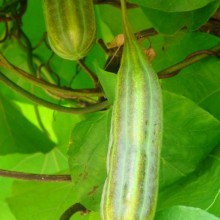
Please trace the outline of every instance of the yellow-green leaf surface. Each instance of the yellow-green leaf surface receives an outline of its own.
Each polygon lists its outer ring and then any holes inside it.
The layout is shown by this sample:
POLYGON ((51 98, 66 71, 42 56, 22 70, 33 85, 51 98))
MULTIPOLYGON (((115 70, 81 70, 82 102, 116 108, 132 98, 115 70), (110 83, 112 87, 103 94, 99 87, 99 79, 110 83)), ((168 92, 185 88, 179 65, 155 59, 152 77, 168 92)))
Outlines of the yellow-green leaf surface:
POLYGON ((169 208, 162 211, 158 213, 155 219, 156 220, 175 220, 179 219, 184 220, 194 220, 198 219, 203 220, 219 220, 219 218, 205 211, 198 208, 183 206, 175 206, 170 208, 169 208))

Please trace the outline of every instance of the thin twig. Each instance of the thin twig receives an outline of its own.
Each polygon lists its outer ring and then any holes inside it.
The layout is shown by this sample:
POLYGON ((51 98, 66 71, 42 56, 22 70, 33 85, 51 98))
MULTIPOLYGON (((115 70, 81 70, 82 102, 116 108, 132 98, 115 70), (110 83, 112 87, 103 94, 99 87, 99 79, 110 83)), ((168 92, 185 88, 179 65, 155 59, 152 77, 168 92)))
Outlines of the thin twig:
POLYGON ((72 114, 84 114, 94 112, 108 108, 111 105, 106 101, 104 101, 100 103, 95 104, 82 108, 74 108, 61 106, 47 101, 40 98, 30 93, 17 85, 8 78, 3 74, 0 71, 0 82, 2 82, 17 92, 21 95, 27 98, 33 102, 40 105, 44 106, 53 110, 67 113, 72 114))
POLYGON ((36 45, 32 46, 32 50, 34 50, 38 48, 39 47, 44 43, 47 45, 45 46, 48 46, 46 42, 47 33, 45 32, 44 32, 42 37, 36 45))
POLYGON ((96 88, 98 88, 99 82, 98 78, 85 64, 82 60, 78 60, 78 63, 80 66, 87 74, 91 79, 92 80, 95 87, 96 88))
POLYGON ((159 33, 153 28, 148 28, 150 29, 145 29, 135 33, 135 36, 137 40, 142 40, 140 39, 146 38, 157 35, 159 33))
POLYGON ((197 51, 193 53, 188 56, 182 61, 166 69, 159 72, 158 73, 158 77, 161 78, 169 78, 173 76, 178 74, 183 68, 188 67, 188 66, 193 64, 205 58, 206 58, 211 55, 214 56, 212 55, 219 57, 220 48, 220 44, 211 50, 207 50, 197 51))
POLYGON ((44 77, 49 83, 54 84, 60 86, 60 79, 57 73, 56 73, 51 69, 50 65, 50 61, 53 55, 53 54, 49 57, 48 61, 45 63, 42 62, 40 57, 35 54, 33 56, 33 61, 34 63, 37 67, 37 74, 38 78, 41 78, 42 73, 44 77), (55 77, 55 79, 51 76, 54 75, 55 77))
MULTIPOLYGON (((50 83, 57 85, 61 84, 60 83, 60 79, 58 75, 51 69, 49 63, 43 64, 40 58, 36 55, 33 56, 33 61, 34 63, 37 67, 37 78, 41 78, 41 75, 43 75, 46 80, 50 83), (56 77, 57 77, 57 82, 53 79, 51 73, 56 77)), ((68 99, 68 102, 79 104, 80 107, 83 102, 87 107, 88 105, 97 103, 97 98, 95 97, 87 97, 89 98, 83 97, 80 98, 76 96, 74 100, 73 96, 70 100, 67 96, 66 99, 68 99)), ((59 94, 55 94, 52 92, 48 90, 44 90, 47 94, 55 99, 60 100, 64 99, 66 98, 62 95, 63 96, 59 96, 59 94)), ((71 88, 71 82, 68 87, 66 88, 71 88)), ((77 66, 79 66, 78 64, 77 66)))
POLYGON ((68 89, 62 88, 55 85, 47 82, 43 80, 29 74, 23 70, 15 66, 7 61, 5 57, 1 54, 0 55, 0 65, 6 69, 9 70, 14 73, 19 77, 34 85, 39 87, 50 91, 55 95, 65 98, 71 98, 75 99, 77 97, 81 98, 84 97, 95 97, 93 96, 99 97, 103 96, 103 92, 101 91, 97 91, 97 89, 76 89, 78 90, 68 89))
POLYGON ((27 9, 27 0, 20 0, 20 5, 21 5, 20 9, 18 13, 12 16, 8 17, 0 17, 0 22, 6 22, 19 19, 23 16, 27 9))
POLYGON ((0 170, 0 176, 2 177, 6 177, 16 179, 31 181, 48 182, 70 182, 71 180, 71 176, 69 175, 57 175, 39 174, 26 173, 22 172, 12 171, 1 169, 0 170))

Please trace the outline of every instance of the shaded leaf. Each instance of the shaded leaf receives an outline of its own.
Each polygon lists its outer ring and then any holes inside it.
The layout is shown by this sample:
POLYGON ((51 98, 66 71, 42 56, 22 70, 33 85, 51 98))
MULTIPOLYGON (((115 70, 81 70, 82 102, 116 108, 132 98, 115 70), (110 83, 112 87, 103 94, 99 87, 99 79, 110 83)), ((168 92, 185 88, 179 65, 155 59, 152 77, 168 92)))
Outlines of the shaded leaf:
POLYGON ((219 1, 215 1, 209 4, 208 4, 204 7, 200 8, 196 10, 183 12, 172 12, 172 13, 159 10, 150 8, 142 8, 145 14, 151 22, 155 29, 157 29, 160 33, 167 34, 173 34, 175 33, 182 28, 187 28, 192 31, 197 29, 205 23, 211 16, 216 10, 219 6, 219 1))
MULTIPOLYGON (((121 11, 117 8, 110 5, 101 5, 97 7, 97 15, 101 18, 97 21, 100 26, 100 27, 98 31, 104 31, 101 34, 102 39, 107 40, 108 40, 108 43, 117 35, 122 33, 122 20, 118 18, 121 18, 121 11)), ((129 21, 131 24, 133 32, 137 32, 143 29, 145 29, 152 26, 148 20, 147 20, 143 12, 140 8, 135 8, 131 10, 128 10, 128 16, 131 18, 129 21), (132 18, 136 17, 133 20, 132 18), (137 21, 141 21, 142 22, 137 22, 137 21)))
MULTIPOLYGON (((220 40, 219 38, 206 33, 196 32, 189 32, 191 33, 183 32, 179 32, 173 36, 167 36, 163 39, 160 35, 153 39, 152 45, 154 45, 154 48, 157 54, 153 62, 154 67, 157 72, 165 69, 182 61, 189 55, 197 51, 204 50, 209 50, 214 47, 215 47, 219 44, 220 40)), ((181 73, 176 76, 162 80, 162 88, 164 82, 170 82, 170 89, 172 89, 172 85, 175 89, 176 85, 174 79, 180 75, 181 73)), ((190 91, 194 89, 193 86, 190 91)), ((190 82, 191 76, 188 81, 190 82)), ((190 73, 193 74, 194 72, 190 73)), ((186 82, 182 83, 183 84, 186 82)))
POLYGON ((220 188, 218 192, 216 195, 215 199, 214 199, 212 204, 209 206, 208 210, 211 214, 212 213, 220 218, 220 208, 219 210, 220 204, 220 188))
POLYGON ((196 9, 201 8, 212 2, 216 1, 214 0, 195 0, 191 1, 185 0, 150 0, 146 1, 140 0, 130 0, 128 1, 145 7, 146 7, 154 9, 158 9, 163 11, 172 12, 191 11, 196 9))
POLYGON ((0 131, 1 129, 0 136, 0 154, 19 153, 47 152, 51 150, 54 146, 54 143, 48 139, 48 137, 43 133, 23 116, 16 105, 6 98, 0 94, 0 131))
POLYGON ((34 44, 38 43, 39 41, 43 36, 43 34, 42 34, 45 30, 45 24, 43 16, 43 13, 42 4, 37 1, 32 1, 28 2, 28 8, 26 12, 23 17, 24 23, 24 29, 28 36, 33 42, 34 40, 34 44), (37 17, 39 18, 37 19, 33 19, 37 17), (34 29, 33 31, 33 27, 35 27, 34 29))

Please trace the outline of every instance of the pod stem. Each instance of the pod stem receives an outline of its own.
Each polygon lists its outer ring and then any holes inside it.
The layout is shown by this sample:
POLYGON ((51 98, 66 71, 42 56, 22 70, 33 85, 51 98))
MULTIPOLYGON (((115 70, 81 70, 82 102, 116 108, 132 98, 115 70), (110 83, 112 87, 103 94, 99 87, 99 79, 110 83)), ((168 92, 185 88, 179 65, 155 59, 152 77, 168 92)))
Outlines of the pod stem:
POLYGON ((121 3, 122 19, 123 27, 125 38, 128 41, 135 40, 135 38, 133 34, 132 35, 131 27, 128 21, 128 17, 126 4, 126 0, 122 0, 120 1, 121 3))

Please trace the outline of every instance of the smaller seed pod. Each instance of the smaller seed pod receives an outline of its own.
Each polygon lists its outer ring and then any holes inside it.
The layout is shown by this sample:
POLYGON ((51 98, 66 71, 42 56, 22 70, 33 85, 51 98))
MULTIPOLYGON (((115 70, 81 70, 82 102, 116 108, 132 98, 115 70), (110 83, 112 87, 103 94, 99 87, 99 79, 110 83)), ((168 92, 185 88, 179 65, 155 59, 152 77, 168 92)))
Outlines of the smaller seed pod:
POLYGON ((81 59, 86 56, 93 45, 95 41, 96 30, 95 15, 94 16, 93 1, 91 0, 43 0, 43 8, 46 26, 49 42, 52 49, 57 55, 64 59, 73 60, 77 60, 81 59))

